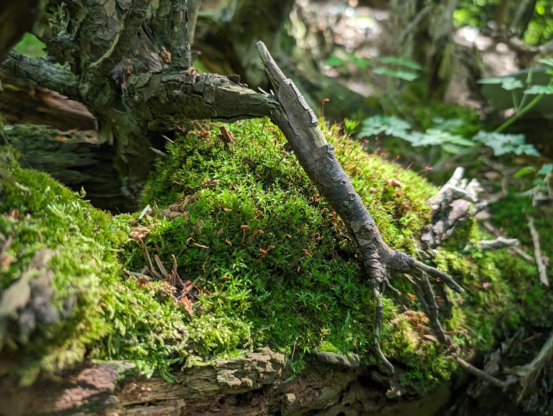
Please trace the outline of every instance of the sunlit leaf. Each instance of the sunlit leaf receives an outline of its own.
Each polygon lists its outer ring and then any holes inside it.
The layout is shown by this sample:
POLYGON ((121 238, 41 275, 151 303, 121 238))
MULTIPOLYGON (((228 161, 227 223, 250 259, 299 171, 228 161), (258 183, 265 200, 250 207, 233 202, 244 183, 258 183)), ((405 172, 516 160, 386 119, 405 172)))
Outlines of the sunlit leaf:
POLYGON ((535 169, 533 167, 529 166, 530 167, 526 167, 522 168, 513 175, 514 178, 517 178, 525 175, 534 173, 535 169))
POLYGON ((358 137, 371 136, 375 136, 381 134, 383 134, 400 138, 404 138, 408 133, 407 131, 411 128, 410 124, 400 119, 393 117, 374 116, 363 120, 358 137))
POLYGON ((348 63, 348 61, 336 55, 332 55, 324 64, 333 67, 335 67, 342 66, 348 63))
POLYGON ((553 67, 553 58, 547 58, 543 59, 538 59, 538 62, 542 63, 546 65, 551 66, 553 67))
POLYGON ((553 94, 553 85, 533 85, 523 93, 533 95, 539 94, 542 94, 549 95, 553 94))
POLYGON ((408 71, 394 70, 386 68, 375 68, 374 73, 382 75, 384 75, 409 81, 412 81, 418 78, 418 74, 408 71))
POLYGON ((509 153, 514 153, 521 156, 523 154, 531 156, 539 156, 539 152, 535 149, 533 145, 525 143, 525 136, 521 134, 516 135, 512 134, 506 134, 491 132, 480 131, 477 135, 473 137, 474 141, 480 142, 493 149, 495 156, 498 156, 509 153))
POLYGON ((383 63, 395 65, 405 66, 404 67, 416 70, 422 70, 422 66, 414 62, 403 58, 388 56, 384 57, 378 57, 374 59, 377 60, 383 63))
POLYGON ((546 175, 553 171, 553 164, 544 164, 540 170, 539 169, 538 174, 542 175, 546 175))
POLYGON ((477 83, 484 84, 501 84, 501 88, 502 88, 508 91, 523 87, 523 83, 519 80, 513 77, 500 77, 498 78, 492 78, 480 79, 477 83))

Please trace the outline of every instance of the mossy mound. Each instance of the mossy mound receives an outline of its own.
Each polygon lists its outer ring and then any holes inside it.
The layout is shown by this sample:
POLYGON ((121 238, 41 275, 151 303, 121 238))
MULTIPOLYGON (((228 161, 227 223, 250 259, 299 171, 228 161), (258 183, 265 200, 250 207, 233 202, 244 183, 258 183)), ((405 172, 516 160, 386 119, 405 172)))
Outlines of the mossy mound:
MULTIPOLYGON (((193 127, 170 143, 144 191, 144 206, 150 205, 153 211, 113 217, 95 209, 44 174, 20 169, 12 159, 3 171, 0 212, 8 213, 17 207, 20 217, 2 215, 0 234, 16 238, 7 252, 12 259, 0 281, 3 291, 20 275, 38 249, 48 247, 59 253, 49 264, 54 270, 55 303, 63 319, 34 332, 26 344, 15 337, 10 345, 17 348, 17 371, 30 368, 55 371, 83 358, 86 346, 88 357, 104 359, 133 359, 145 374, 156 372, 169 379, 171 366, 188 366, 236 356, 262 345, 287 353, 293 368, 298 370, 311 352, 322 351, 359 354, 365 364, 376 361, 371 353, 374 310, 374 301, 357 262, 355 250, 340 219, 319 196, 294 157, 283 149, 284 138, 268 121, 245 121, 228 126, 236 138, 236 144, 227 146, 217 136, 217 125, 193 127), (196 281, 197 288, 190 293, 192 315, 174 297, 176 290, 166 282, 147 282, 134 276, 150 266, 146 251, 158 273, 173 270, 175 260, 181 281, 196 281), (71 292, 77 306, 66 312, 63 305, 71 292), (146 247, 128 235, 139 233, 146 247)), ((466 297, 452 296, 455 317, 447 324, 462 346, 489 347, 497 331, 492 322, 507 314, 515 324, 523 309, 519 302, 515 309, 504 300, 521 301, 509 284, 511 280, 528 279, 529 267, 512 258, 507 268, 501 253, 482 253, 475 244, 480 233, 470 222, 455 240, 437 252, 437 262, 471 291, 466 297)), ((414 254, 422 228, 429 222, 429 207, 423 202, 437 190, 415 174, 367 153, 356 143, 338 135, 338 128, 324 131, 389 245, 414 254)), ((427 335, 422 314, 409 311, 419 306, 405 280, 397 279, 393 282, 403 293, 402 297, 384 298, 383 353, 406 366, 405 382, 413 382, 427 389, 448 378, 455 367, 444 349, 427 335)))
MULTIPOLYGON (((17 366, 17 370, 23 377, 23 382, 31 382, 40 370, 51 372, 71 365, 82 360, 86 351, 86 347, 109 332, 108 324, 102 315, 102 305, 98 300, 104 296, 103 282, 113 284, 118 280, 120 268, 112 249, 126 234, 119 234, 113 227, 112 216, 92 208, 88 203, 47 175, 36 171, 21 169, 9 149, 3 147, 0 151, 0 235, 0 248, 4 247, 0 269, 0 288, 4 292, 14 280, 22 276, 41 249, 51 249, 55 253, 48 265, 55 275, 51 283, 52 293, 42 300, 55 309, 48 317, 31 310, 31 316, 26 320, 8 323, 9 316, 0 316, 0 343, 3 347, 2 355, 17 366), (10 360, 16 355, 18 360, 10 360)), ((32 271, 34 280, 45 273, 43 269, 32 271)), ((31 296, 36 299, 35 287, 31 296)), ((21 297, 27 292, 21 288, 21 297)), ((4 296, 3 307, 7 300, 4 296)))

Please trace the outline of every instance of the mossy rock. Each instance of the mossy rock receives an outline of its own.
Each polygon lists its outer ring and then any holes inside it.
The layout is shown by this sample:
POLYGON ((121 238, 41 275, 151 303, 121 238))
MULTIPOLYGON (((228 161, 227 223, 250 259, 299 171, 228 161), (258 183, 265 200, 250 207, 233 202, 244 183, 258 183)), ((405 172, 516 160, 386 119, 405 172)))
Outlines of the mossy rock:
MULTIPOLYGON (((144 212, 114 216, 101 212, 44 174, 19 168, 8 150, 3 151, 0 230, 0 240, 14 238, 1 269, 0 287, 4 293, 28 266, 38 250, 48 248, 55 252, 49 266, 54 271, 52 304, 60 314, 57 323, 38 324, 27 340, 22 338, 12 319, 2 335, 6 341, 0 357, 13 363, 9 370, 30 383, 39 371, 55 372, 87 357, 105 360, 132 359, 147 376, 155 371, 168 380, 173 368, 208 364, 215 359, 236 357, 263 345, 286 354, 295 372, 318 351, 359 355, 362 364, 377 363, 371 349, 375 303, 344 225, 310 182, 293 155, 284 149, 284 138, 267 120, 241 122, 228 126, 236 138, 235 145, 225 145, 217 136, 219 126, 206 124, 185 131, 165 151, 143 192, 144 212), (195 281, 198 289, 191 292, 191 314, 174 297, 176 290, 166 282, 146 282, 123 270, 139 274, 149 265, 146 250, 157 273, 174 269, 175 260, 181 281, 195 281), (145 243, 129 238, 132 229, 145 243)), ((511 283, 526 278, 532 269, 512 258, 505 269, 502 254, 482 253, 475 243, 479 238, 479 229, 469 224, 469 242, 453 242, 437 252, 436 262, 467 288, 481 287, 462 297, 450 294, 454 305, 453 319, 446 324, 461 346, 488 348, 498 331, 493 322, 506 315, 515 326, 523 314, 522 304, 511 283), (492 282, 489 291, 481 284, 492 282)), ((423 202, 438 190, 424 179, 374 155, 367 155, 359 144, 339 135, 337 127, 324 131, 382 233, 384 240, 392 247, 414 254, 423 227, 429 222, 430 208, 423 202)), ((420 308, 407 282, 398 278, 393 283, 404 295, 384 298, 383 353, 407 368, 404 381, 426 390, 449 378, 455 367, 444 348, 432 340, 421 314, 408 310, 420 308)))

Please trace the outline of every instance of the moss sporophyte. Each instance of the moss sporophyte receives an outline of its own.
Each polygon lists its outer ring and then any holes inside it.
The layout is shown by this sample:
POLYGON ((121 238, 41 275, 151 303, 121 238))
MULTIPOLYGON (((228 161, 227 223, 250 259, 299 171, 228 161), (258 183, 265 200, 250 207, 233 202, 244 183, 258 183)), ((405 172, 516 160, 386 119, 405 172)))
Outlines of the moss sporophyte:
MULTIPOLYGON (((287 354, 298 370, 304 358, 318 351, 358 354, 364 363, 375 363, 371 347, 375 302, 356 258, 356 251, 342 222, 315 189, 293 155, 285 150, 283 135, 266 120, 237 122, 226 127, 235 142, 221 140, 217 124, 203 124, 199 129, 187 128, 166 150, 143 190, 142 204, 152 210, 114 216, 91 207, 82 194, 73 193, 45 174, 21 168, 9 148, 2 148, 0 170, 0 248, 10 241, 0 264, 0 288, 4 294, 27 271, 31 295, 38 279, 52 271, 50 302, 58 318, 47 323, 35 309, 35 324, 4 325, 9 318, 0 315, 1 359, 10 358, 9 371, 30 384, 40 372, 51 373, 73 365, 85 358, 134 360, 141 372, 171 379, 171 370, 208 363, 215 359, 237 357, 262 345, 287 354), (53 252, 46 269, 32 270, 33 259, 46 248, 53 252)), ((465 244, 448 243, 436 252, 436 263, 469 289, 489 282, 486 290, 473 290, 462 297, 450 292, 453 309, 452 319, 442 323, 462 348, 488 348, 497 332, 494 323, 500 315, 516 326, 524 308, 517 291, 531 272, 531 267, 502 253, 481 252, 476 245, 480 231, 470 223, 464 230, 465 244)), ((414 255, 424 226, 429 222, 430 207, 424 202, 438 190, 416 174, 364 152, 357 142, 340 136, 336 126, 323 131, 389 245, 414 255)), ((402 380, 426 390, 449 378, 456 367, 444 347, 437 343, 407 281, 398 279, 396 285, 404 295, 385 293, 382 344, 384 354, 406 369, 402 380)))

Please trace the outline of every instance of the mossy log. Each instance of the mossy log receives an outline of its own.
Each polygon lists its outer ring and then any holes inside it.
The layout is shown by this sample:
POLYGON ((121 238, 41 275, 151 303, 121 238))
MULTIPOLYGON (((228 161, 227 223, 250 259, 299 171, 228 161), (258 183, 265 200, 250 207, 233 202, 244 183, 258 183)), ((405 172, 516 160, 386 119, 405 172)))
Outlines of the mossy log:
MULTIPOLYGON (((101 139, 116 149, 118 171, 137 196, 156 157, 161 156, 157 171, 142 194, 146 205, 141 213, 112 217, 99 211, 44 175, 20 169, 9 153, 1 154, 1 263, 3 296, 20 284, 22 296, 15 305, 6 295, 1 299, 3 348, 2 376, 30 385, 40 376, 58 376, 87 358, 133 360, 143 375, 178 380, 180 366, 216 368, 225 359, 233 367, 259 346, 270 346, 287 357, 293 376, 298 373, 315 353, 358 354, 363 364, 355 373, 372 365, 374 377, 383 377, 385 356, 407 369, 399 383, 423 392, 450 378, 457 366, 448 356, 451 346, 489 348, 494 340, 497 317, 510 315, 515 326, 521 310, 505 304, 505 298, 521 300, 529 278, 509 282, 504 270, 526 276, 528 267, 498 253, 488 253, 467 242, 481 240, 473 221, 466 221, 449 245, 433 252, 433 262, 454 275, 465 288, 479 285, 485 293, 451 294, 455 307, 450 322, 440 322, 432 288, 424 273, 434 275, 461 293, 461 287, 443 273, 397 250, 416 254, 417 240, 431 212, 424 202, 432 188, 415 175, 364 154, 357 143, 339 140, 337 132, 325 135, 299 93, 262 48, 262 56, 277 95, 258 94, 240 85, 236 77, 199 74, 189 66, 189 46, 182 42, 187 16, 185 1, 161 1, 159 13, 147 17, 153 31, 145 30, 149 1, 95 4, 79 9, 75 3, 52 0, 47 8, 48 23, 41 36, 62 67, 12 54, 2 67, 83 102, 99 122, 101 139), (56 252, 46 269, 32 270, 36 280, 52 282, 47 302, 58 311, 55 322, 44 321, 33 302, 42 285, 23 277, 34 256, 43 248, 56 252), (262 117, 268 114, 290 143, 297 157, 287 157, 280 133, 264 121, 220 127, 221 142, 213 125, 184 126, 186 119, 210 118, 225 121, 262 117), (418 302, 407 294, 415 288, 407 281, 397 281, 403 291, 381 296, 392 271, 410 273, 424 285, 418 302), (156 33, 169 50, 157 49, 147 33, 156 33), (182 133, 167 141, 160 134, 180 127, 182 133), (248 137, 239 143, 229 132, 248 137), (395 178, 411 187, 397 189, 395 178), (486 304, 486 316, 477 311, 486 304), (381 325, 385 335, 379 347, 381 325)), ((254 388, 254 380, 232 376, 222 381, 249 389, 254 388)), ((294 397, 275 396, 276 413, 284 400, 294 404, 294 397)))
POLYGON ((60 381, 39 382, 27 388, 4 384, 0 386, 4 394, 0 398, 0 408, 5 416, 25 416, 51 414, 62 415, 83 414, 144 416, 149 415, 176 415, 180 414, 199 415, 306 415, 315 413, 323 415, 410 415, 414 411, 421 416, 430 416, 446 404, 451 391, 447 385, 419 399, 416 393, 400 386, 397 379, 388 379, 373 369, 365 367, 354 369, 320 363, 313 363, 291 382, 284 383, 287 372, 284 355, 275 353, 267 348, 243 357, 227 360, 218 360, 212 365, 185 369, 175 374, 175 380, 172 384, 159 378, 147 378, 136 374, 135 365, 131 362, 120 361, 101 363, 86 363, 78 369, 65 373, 60 381))

